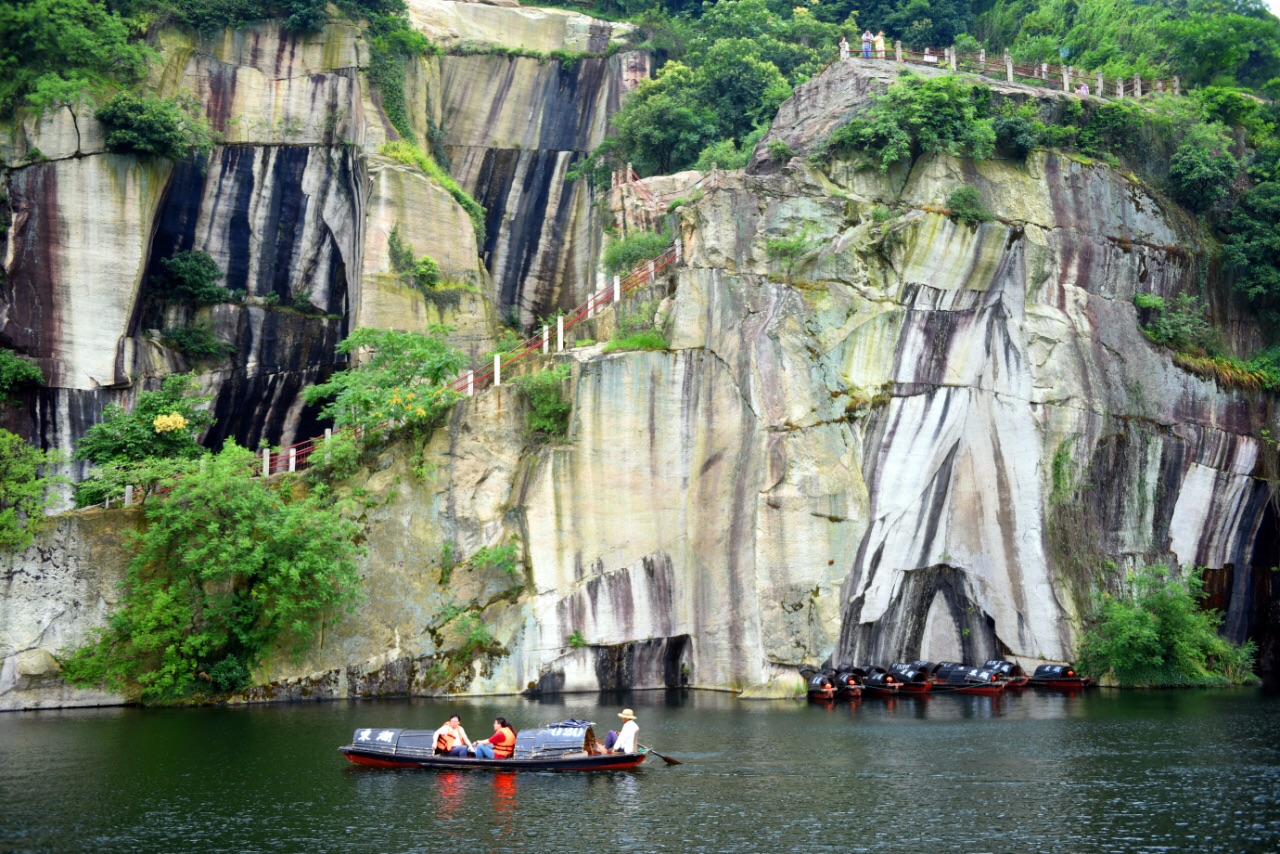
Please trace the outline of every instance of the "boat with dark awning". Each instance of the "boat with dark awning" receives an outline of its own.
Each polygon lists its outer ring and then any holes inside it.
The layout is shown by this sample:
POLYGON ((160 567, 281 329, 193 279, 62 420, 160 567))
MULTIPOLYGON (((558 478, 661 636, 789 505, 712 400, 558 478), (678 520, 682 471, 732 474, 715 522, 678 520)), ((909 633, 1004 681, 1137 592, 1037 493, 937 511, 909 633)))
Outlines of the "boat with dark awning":
POLYGON ((513 755, 506 759, 484 759, 435 754, 435 731, 391 728, 364 728, 355 730, 351 744, 337 748, 351 763, 367 766, 391 768, 425 768, 461 770, 516 771, 520 770, 579 771, 627 770, 639 766, 648 755, 646 747, 635 753, 606 754, 595 738, 591 721, 572 719, 543 727, 518 732, 513 755))
POLYGON ((1072 665, 1039 665, 1029 679, 1030 686, 1049 688, 1060 690, 1077 690, 1085 688, 1092 684, 1092 679, 1080 675, 1072 665))

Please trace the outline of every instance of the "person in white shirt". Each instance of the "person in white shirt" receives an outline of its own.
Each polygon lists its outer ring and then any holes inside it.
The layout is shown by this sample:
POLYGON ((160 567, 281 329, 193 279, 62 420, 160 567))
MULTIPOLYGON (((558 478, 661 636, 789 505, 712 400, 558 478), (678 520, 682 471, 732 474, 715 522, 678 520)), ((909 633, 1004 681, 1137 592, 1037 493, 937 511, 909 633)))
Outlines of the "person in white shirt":
POLYGON ((638 727, 634 713, 631 709, 624 709, 619 715, 625 722, 609 752, 614 753, 633 753, 637 752, 638 727))

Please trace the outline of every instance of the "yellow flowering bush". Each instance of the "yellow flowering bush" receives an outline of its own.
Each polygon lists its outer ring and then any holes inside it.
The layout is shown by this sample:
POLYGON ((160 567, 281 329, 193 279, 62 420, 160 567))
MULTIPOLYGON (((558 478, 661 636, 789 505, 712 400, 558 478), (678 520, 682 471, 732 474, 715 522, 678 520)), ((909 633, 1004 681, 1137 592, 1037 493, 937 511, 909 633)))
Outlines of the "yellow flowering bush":
POLYGON ((172 412, 168 414, 163 414, 156 417, 153 422, 154 429, 158 433, 166 433, 185 429, 188 425, 188 420, 181 414, 176 412, 172 412))

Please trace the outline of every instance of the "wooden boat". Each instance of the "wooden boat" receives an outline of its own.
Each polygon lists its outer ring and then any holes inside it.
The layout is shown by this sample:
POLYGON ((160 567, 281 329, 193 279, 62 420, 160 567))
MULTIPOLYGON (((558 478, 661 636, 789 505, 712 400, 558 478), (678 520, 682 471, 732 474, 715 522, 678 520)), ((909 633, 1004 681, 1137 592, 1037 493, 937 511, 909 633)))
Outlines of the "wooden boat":
POLYGON ((836 696, 837 690, 836 685, 831 675, 826 672, 805 667, 800 669, 800 674, 805 678, 807 695, 810 700, 823 701, 831 700, 836 696))
POLYGON ((852 699, 859 698, 862 693, 861 679, 855 674, 850 671, 839 671, 833 679, 836 689, 836 696, 840 699, 852 699))
POLYGON ((895 662, 890 665, 890 673, 900 685, 899 693, 925 694, 929 692, 933 683, 932 674, 917 668, 910 664, 899 662, 895 662))
POLYGON ((1029 679, 1029 684, 1034 687, 1041 687, 1059 690, 1079 690, 1090 686, 1093 682, 1090 678, 1079 675, 1073 665, 1039 665, 1029 679))
POLYGON ((861 665, 851 669, 851 672, 858 676, 862 681, 864 695, 875 696, 898 696, 900 684, 897 678, 882 667, 871 665, 861 665))
POLYGON ((939 682, 937 690, 950 693, 988 695, 999 695, 1005 690, 1006 684, 999 676, 996 671, 984 668, 977 668, 964 664, 943 662, 936 671, 939 682))
POLYGON ((355 730, 351 744, 337 748, 350 762, 358 765, 387 768, 416 768, 501 771, 595 771, 632 769, 643 763, 649 752, 644 747, 637 753, 610 754, 602 753, 589 721, 571 719, 550 726, 520 731, 517 736, 514 754, 508 759, 482 759, 434 754, 435 731, 390 728, 364 728, 355 730))
POLYGON ((998 677, 1004 681, 1006 689, 1022 689, 1028 684, 1028 678, 1021 666, 1015 663, 1004 660, 989 660, 982 665, 982 669, 995 671, 998 677))

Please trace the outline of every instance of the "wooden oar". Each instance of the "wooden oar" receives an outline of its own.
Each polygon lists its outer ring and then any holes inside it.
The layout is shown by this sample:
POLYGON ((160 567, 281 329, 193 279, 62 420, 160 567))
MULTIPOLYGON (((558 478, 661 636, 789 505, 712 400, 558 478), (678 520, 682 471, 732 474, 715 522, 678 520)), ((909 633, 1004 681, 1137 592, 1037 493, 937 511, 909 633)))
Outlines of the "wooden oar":
POLYGON ((684 763, 680 760, 666 756, 658 752, 652 748, 646 746, 645 748, 647 752, 656 755, 669 765, 680 765, 684 763))

